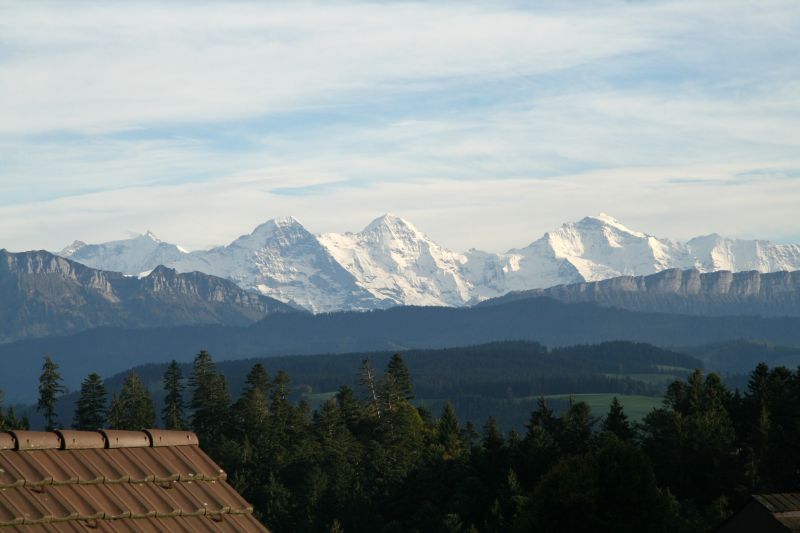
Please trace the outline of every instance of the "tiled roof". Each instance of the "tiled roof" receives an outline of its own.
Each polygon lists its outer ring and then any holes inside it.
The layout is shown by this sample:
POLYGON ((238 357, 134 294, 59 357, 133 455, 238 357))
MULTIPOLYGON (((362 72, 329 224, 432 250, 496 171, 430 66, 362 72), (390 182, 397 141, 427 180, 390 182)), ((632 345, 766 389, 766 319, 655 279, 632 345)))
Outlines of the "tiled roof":
POLYGON ((773 494, 769 494, 753 495, 754 498, 771 512, 775 513, 794 512, 800 511, 800 493, 775 493, 773 494))
POLYGON ((771 512, 775 519, 790 531, 795 532, 800 532, 800 493, 775 493, 769 494, 753 495, 753 498, 770 512, 771 512))
POLYGON ((226 473, 199 448, 196 436, 192 432, 157 430, 133 431, 108 430, 95 432, 61 430, 54 432, 36 432, 24 431, 0 432, 0 527, 24 532, 65 531, 85 532, 98 531, 196 531, 263 532, 268 531, 252 515, 252 508, 226 481, 226 473))

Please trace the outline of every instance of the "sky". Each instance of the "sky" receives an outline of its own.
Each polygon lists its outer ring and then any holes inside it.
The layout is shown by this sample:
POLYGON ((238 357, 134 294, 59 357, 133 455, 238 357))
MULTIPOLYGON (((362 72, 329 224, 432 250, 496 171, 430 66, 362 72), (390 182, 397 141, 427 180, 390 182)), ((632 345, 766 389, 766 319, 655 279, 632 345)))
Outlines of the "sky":
POLYGON ((800 3, 796 0, 428 2, 178 2, 174 1, 58 2, 0 0, 0 248, 58 250, 74 240, 105 243, 151 230, 162 239, 194 250, 227 243, 270 218, 293 215, 314 233, 357 231, 386 211, 404 217, 447 248, 501 251, 527 244, 565 222, 605 211, 636 230, 680 240, 714 232, 736 237, 800 243, 800 3))

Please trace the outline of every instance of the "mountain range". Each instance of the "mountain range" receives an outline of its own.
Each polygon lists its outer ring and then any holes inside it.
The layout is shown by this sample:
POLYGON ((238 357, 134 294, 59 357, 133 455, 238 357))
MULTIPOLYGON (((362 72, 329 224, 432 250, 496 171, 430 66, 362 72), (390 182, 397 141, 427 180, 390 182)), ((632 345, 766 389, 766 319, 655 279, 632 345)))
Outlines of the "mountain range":
POLYGON ((516 300, 545 297, 567 303, 590 302, 606 307, 613 307, 635 311, 687 314, 709 316, 736 315, 785 316, 800 316, 800 271, 763 273, 752 271, 739 272, 721 271, 702 273, 696 270, 669 269, 647 276, 624 276, 593 282, 587 282, 514 292, 482 302, 477 305, 497 305, 516 300))
POLYGON ((769 272, 800 270, 800 245, 728 238, 713 234, 678 242, 633 230, 605 213, 568 223, 525 246, 498 254, 473 249, 460 253, 439 245, 405 219, 387 214, 376 219, 360 232, 313 234, 293 217, 270 220, 225 246, 190 252, 177 245, 163 242, 149 232, 135 238, 99 244, 86 244, 77 240, 58 254, 94 268, 139 276, 162 264, 181 272, 198 271, 230 280, 242 287, 315 312, 379 309, 399 305, 465 306, 511 292, 602 280, 622 276, 643 276, 671 269, 694 269, 701 273, 723 270, 769 272))
POLYGON ((182 274, 160 265, 144 276, 138 277, 94 269, 45 251, 15 253, 0 249, 0 343, 22 338, 69 334, 100 326, 114 326, 134 328, 199 324, 247 325, 272 313, 297 311, 293 307, 261 294, 242 289, 230 281, 197 272, 182 274))

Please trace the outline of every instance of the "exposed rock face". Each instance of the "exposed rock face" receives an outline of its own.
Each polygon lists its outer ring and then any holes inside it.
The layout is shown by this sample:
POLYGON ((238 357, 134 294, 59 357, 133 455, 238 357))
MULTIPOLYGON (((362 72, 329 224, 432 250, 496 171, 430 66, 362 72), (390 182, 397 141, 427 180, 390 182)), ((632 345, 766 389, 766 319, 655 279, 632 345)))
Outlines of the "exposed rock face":
POLYGON ((72 333, 99 326, 148 327, 174 325, 207 324, 244 325, 258 320, 273 312, 288 312, 294 309, 271 298, 241 289, 232 282, 197 272, 179 274, 167 267, 158 267, 144 277, 133 277, 114 272, 96 270, 67 259, 42 251, 15 253, 0 250, 0 343, 20 338, 72 333))
POLYGON ((800 271, 765 273, 755 271, 739 272, 722 271, 703 273, 696 270, 669 269, 649 276, 625 276, 593 282, 554 286, 550 288, 516 292, 482 303, 489 305, 520 299, 538 297, 548 297, 564 302, 594 302, 601 305, 639 311, 716 315, 800 316, 800 271))

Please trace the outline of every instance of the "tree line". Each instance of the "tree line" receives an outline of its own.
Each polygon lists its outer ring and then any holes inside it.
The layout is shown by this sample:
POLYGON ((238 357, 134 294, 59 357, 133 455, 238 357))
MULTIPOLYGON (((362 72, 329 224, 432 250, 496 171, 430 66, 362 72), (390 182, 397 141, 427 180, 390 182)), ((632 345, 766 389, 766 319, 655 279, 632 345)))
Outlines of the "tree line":
MULTIPOLYGON (((796 452, 800 434, 800 372, 759 364, 751 373, 745 391, 730 391, 716 374, 697 371, 669 386, 662 405, 638 423, 631 423, 616 397, 604 416, 595 416, 584 402, 571 401, 564 413, 555 414, 543 397, 533 406, 525 431, 504 434, 492 417, 480 427, 462 422, 449 402, 437 418, 423 406, 415 406, 413 380, 401 354, 393 355, 382 373, 367 358, 361 362, 357 389, 345 386, 313 412, 305 401, 289 401, 290 377, 282 370, 272 377, 260 362, 249 369, 241 395, 234 401, 209 352, 196 355, 187 380, 176 362, 171 363, 162 378, 167 397, 160 415, 161 427, 196 431, 202 447, 228 472, 229 480, 254 507, 256 515, 274 532, 447 531, 451 532, 552 531, 680 532, 711 530, 756 492, 797 491, 800 486, 800 456, 796 452)), ((83 382, 71 426, 80 429, 139 429, 156 425, 154 404, 140 378, 131 371, 119 393, 109 399, 100 376, 91 373, 83 382)), ((58 366, 46 358, 40 381, 39 405, 50 429, 59 426, 54 401, 61 392, 58 366)), ((0 409, 0 428, 18 427, 26 422, 0 409)))

